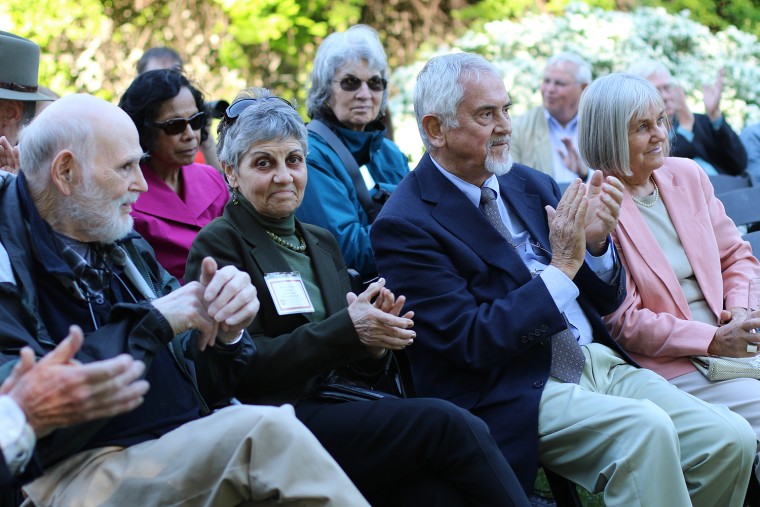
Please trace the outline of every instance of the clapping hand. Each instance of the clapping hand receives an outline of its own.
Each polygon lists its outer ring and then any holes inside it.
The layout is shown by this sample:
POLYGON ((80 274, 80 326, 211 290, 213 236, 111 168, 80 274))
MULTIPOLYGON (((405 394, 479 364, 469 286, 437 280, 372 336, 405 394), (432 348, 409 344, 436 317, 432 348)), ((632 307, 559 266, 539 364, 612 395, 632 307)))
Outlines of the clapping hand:
POLYGON ((394 297, 393 293, 384 287, 385 280, 381 278, 368 286, 366 290, 357 296, 352 292, 347 293, 348 311, 360 340, 375 356, 380 357, 384 353, 385 349, 400 350, 413 343, 415 333, 410 329, 414 326, 413 317, 413 312, 408 312, 402 316, 398 316, 405 301, 405 296, 394 297))

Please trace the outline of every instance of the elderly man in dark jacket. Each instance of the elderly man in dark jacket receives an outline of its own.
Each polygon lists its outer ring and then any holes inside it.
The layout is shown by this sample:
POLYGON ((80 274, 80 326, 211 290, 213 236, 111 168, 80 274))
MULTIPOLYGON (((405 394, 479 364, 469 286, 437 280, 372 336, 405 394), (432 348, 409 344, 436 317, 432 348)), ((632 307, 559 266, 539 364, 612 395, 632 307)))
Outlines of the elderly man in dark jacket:
POLYGON ((182 287, 159 266, 148 243, 131 231, 131 205, 147 187, 138 165, 142 155, 136 129, 127 115, 113 105, 91 96, 74 94, 48 107, 22 134, 20 176, 2 175, 0 238, 12 270, 0 282, 0 373, 7 375, 22 348, 28 346, 40 357, 55 347, 75 322, 85 331, 84 344, 75 358, 83 364, 127 353, 146 364, 145 378, 151 385, 142 405, 131 412, 56 431, 38 441, 37 451, 46 473, 23 488, 34 505, 268 505, 276 501, 302 505, 368 505, 328 454, 293 415, 292 407, 277 408, 240 406, 211 410, 226 403, 242 371, 247 368, 255 350, 245 330, 260 306, 249 276, 230 266, 218 270, 212 259, 204 260, 201 280, 182 287))

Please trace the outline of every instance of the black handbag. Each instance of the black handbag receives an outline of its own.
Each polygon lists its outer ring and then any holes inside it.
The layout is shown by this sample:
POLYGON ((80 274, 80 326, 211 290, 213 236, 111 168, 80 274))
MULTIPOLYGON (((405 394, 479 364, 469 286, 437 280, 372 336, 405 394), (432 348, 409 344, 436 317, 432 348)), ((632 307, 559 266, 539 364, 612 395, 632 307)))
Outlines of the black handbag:
POLYGON ((315 391, 315 397, 336 402, 374 401, 385 398, 402 398, 413 397, 415 393, 411 381, 411 369, 404 351, 391 351, 387 369, 374 386, 358 378, 345 376, 341 372, 334 370, 327 374, 315 391))

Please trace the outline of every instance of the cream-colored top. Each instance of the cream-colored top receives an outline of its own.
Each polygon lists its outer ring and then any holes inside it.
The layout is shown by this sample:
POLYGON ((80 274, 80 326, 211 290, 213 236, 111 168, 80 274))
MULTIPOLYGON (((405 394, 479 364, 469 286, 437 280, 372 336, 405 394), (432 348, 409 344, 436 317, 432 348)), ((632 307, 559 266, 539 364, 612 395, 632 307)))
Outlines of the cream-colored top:
POLYGON ((651 204, 653 195, 636 199, 652 206, 644 206, 637 202, 637 207, 641 213, 643 218, 656 240, 679 281, 682 290, 686 298, 693 320, 716 326, 715 319, 705 299, 683 246, 662 199, 651 204))

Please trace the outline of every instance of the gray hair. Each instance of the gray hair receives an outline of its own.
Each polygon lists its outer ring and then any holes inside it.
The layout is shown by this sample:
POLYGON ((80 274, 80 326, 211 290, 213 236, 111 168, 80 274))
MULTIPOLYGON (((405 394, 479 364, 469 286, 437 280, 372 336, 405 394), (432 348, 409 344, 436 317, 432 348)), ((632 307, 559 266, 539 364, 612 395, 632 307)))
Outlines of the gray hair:
MULTIPOLYGON (((332 86, 332 81, 338 70, 347 64, 354 63, 364 60, 371 69, 378 71, 383 79, 388 79, 388 67, 386 54, 376 31, 367 25, 359 24, 351 27, 344 32, 337 32, 333 33, 323 40, 318 49, 315 58, 306 100, 307 112, 310 118, 317 118, 330 109, 329 104, 333 97, 332 86)), ((387 110, 388 90, 386 86, 382 99, 380 110, 381 115, 387 110)))
POLYGON ((501 77, 497 68, 480 55, 469 53, 454 53, 445 55, 436 56, 428 61, 418 75, 414 91, 414 108, 419 131, 425 148, 430 152, 432 147, 421 122, 425 115, 436 115, 443 126, 450 129, 458 126, 456 119, 457 109, 464 96, 463 77, 479 80, 482 74, 492 74, 501 77))
POLYGON ((580 84, 589 84, 592 79, 592 72, 591 65, 577 53, 569 52, 563 52, 551 57, 547 62, 545 69, 549 68, 562 63, 570 63, 576 66, 576 72, 575 79, 580 84))
POLYGON ((42 117, 34 120, 22 130, 19 137, 20 170, 24 173, 30 188, 34 194, 39 195, 51 184, 50 167, 57 154, 63 150, 68 150, 72 152, 77 162, 82 166, 83 172, 89 172, 94 161, 96 142, 92 123, 83 121, 80 117, 72 117, 65 115, 57 115, 53 118, 42 117))
POLYGON ((643 59, 635 62, 631 64, 626 72, 629 74, 641 77, 647 79, 654 74, 658 72, 662 72, 668 75, 671 75, 670 71, 661 63, 655 60, 649 59, 643 59))
POLYGON ((238 173, 240 161, 252 146, 261 142, 294 138, 301 144, 304 154, 308 152, 308 133, 301 117, 293 105, 275 95, 269 90, 261 88, 249 88, 238 94, 234 101, 233 105, 240 100, 255 99, 252 103, 238 115, 233 124, 221 129, 217 146, 218 157, 221 162, 233 168, 234 173, 238 173))
MULTIPOLYGON (((631 176, 628 136, 631 119, 645 115, 653 108, 660 110, 665 110, 664 102, 656 88, 644 78, 626 73, 614 73, 597 79, 586 89, 581 98, 579 109, 578 134, 579 151, 585 163, 590 167, 619 176, 631 176)), ((667 136, 663 148, 663 155, 668 157, 670 146, 667 136)), ((665 117, 666 126, 669 130, 669 120, 665 117)))

